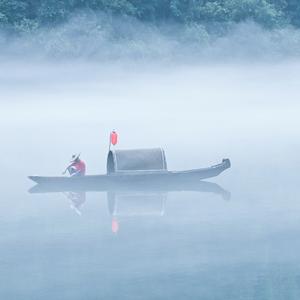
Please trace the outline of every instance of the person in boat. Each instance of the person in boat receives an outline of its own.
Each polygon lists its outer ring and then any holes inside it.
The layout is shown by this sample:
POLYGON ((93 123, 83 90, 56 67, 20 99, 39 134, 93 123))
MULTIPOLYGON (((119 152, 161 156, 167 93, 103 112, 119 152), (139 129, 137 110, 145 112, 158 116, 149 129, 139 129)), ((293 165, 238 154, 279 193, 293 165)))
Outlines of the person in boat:
POLYGON ((76 155, 75 153, 72 157, 70 164, 65 170, 63 173, 64 174, 68 171, 71 177, 76 176, 84 176, 86 172, 86 166, 83 160, 80 159, 80 154, 76 155))

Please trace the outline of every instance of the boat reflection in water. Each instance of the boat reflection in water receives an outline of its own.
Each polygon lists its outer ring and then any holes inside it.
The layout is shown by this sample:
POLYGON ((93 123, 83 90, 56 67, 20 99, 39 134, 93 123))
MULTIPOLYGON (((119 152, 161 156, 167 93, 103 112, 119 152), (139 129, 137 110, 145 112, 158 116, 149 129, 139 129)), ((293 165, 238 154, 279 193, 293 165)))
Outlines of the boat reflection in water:
POLYGON ((128 219, 139 217, 162 217, 165 212, 165 206, 169 192, 188 192, 210 193, 215 194, 226 200, 230 200, 230 193, 217 184, 210 182, 200 181, 196 181, 179 181, 169 182, 168 184, 142 185, 122 185, 117 188, 110 189, 101 187, 87 187, 83 185, 74 187, 73 186, 71 191, 69 186, 64 187, 60 185, 60 186, 42 184, 38 184, 29 190, 30 193, 63 193, 71 202, 71 207, 78 215, 82 215, 80 209, 86 200, 86 192, 107 192, 108 210, 112 219, 112 232, 117 233, 120 229, 120 219, 122 222, 128 219))
POLYGON ((162 217, 165 212, 165 205, 167 198, 167 193, 149 193, 143 192, 132 193, 128 192, 123 193, 113 192, 107 192, 108 209, 110 214, 112 218, 112 232, 117 234, 120 226, 118 222, 137 217, 162 217))

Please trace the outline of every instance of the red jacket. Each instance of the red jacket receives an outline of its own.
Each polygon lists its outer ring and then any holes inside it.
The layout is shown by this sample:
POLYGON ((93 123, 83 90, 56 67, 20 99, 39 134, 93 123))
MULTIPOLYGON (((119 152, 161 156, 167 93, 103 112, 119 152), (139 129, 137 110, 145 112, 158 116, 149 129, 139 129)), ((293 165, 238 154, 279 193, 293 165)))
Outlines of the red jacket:
POLYGON ((81 175, 85 175, 86 171, 86 167, 85 163, 81 160, 79 160, 71 164, 71 167, 75 167, 76 171, 77 172, 81 174, 81 175))

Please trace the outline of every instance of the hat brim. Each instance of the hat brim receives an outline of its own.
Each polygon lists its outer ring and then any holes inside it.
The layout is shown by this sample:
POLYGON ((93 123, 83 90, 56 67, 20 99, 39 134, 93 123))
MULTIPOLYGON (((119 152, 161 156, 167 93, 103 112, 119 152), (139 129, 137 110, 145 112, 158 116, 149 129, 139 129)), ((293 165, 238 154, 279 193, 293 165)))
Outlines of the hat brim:
POLYGON ((72 157, 70 161, 70 162, 74 162, 76 160, 80 157, 80 154, 79 154, 72 156, 72 157))

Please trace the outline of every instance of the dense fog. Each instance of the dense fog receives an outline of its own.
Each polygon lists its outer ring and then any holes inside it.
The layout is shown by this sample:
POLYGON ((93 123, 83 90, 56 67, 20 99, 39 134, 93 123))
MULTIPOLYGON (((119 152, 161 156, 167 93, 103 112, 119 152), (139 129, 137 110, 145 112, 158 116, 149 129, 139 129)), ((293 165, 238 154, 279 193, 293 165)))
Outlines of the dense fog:
POLYGON ((241 164, 236 170, 243 169, 244 165, 264 163, 275 169, 278 161, 285 162, 292 153, 296 154, 299 148, 296 142, 298 131, 297 113, 299 108, 297 97, 299 90, 299 62, 295 60, 274 63, 242 63, 220 64, 171 65, 165 66, 130 63, 123 64, 75 63, 18 62, 8 61, 2 64, 1 73, 1 127, 3 143, 2 150, 6 150, 5 156, 19 157, 25 151, 27 159, 19 163, 15 159, 6 161, 11 166, 15 164, 22 169, 24 174, 37 173, 47 173, 49 168, 53 174, 63 168, 64 161, 74 152, 81 152, 87 161, 89 173, 104 172, 109 132, 114 128, 120 132, 120 142, 118 147, 127 148, 162 146, 166 149, 170 167, 182 169, 206 165, 226 157, 232 157, 241 164), (23 164, 27 163, 32 166, 30 170, 23 164), (50 159, 51 163, 45 163, 50 159))
POLYGON ((299 192, 298 187, 299 145, 300 30, 290 27, 267 29, 252 22, 235 25, 224 35, 199 35, 199 31, 189 31, 175 24, 164 25, 160 30, 132 19, 114 19, 115 29, 102 28, 105 19, 93 17, 88 20, 79 16, 50 30, 40 29, 34 34, 11 36, 6 32, 2 33, 0 44, 0 104, 1 166, 0 237, 1 246, 0 299, 176 299, 299 299, 300 290, 297 278, 299 271, 299 192), (26 177, 33 174, 60 176, 73 154, 80 153, 87 166, 87 174, 105 174, 109 132, 114 129, 120 134, 116 149, 164 147, 169 170, 181 170, 212 166, 229 157, 233 166, 219 176, 207 181, 218 184, 218 192, 189 191, 156 193, 152 201, 148 194, 114 194, 116 213, 111 211, 108 192, 89 192, 77 208, 63 192, 55 193, 29 194, 28 190, 35 184, 26 177), (124 38, 112 39, 117 28, 130 33, 124 38))

